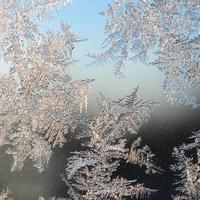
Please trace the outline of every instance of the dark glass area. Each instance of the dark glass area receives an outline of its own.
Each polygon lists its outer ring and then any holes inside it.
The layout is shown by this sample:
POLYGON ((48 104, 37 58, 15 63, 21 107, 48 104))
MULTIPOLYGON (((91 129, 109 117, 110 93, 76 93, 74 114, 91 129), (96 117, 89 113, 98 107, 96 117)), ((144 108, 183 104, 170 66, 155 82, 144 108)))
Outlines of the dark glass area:
MULTIPOLYGON (((152 151, 156 156, 155 163, 164 170, 162 174, 146 175, 143 169, 133 166, 133 165, 122 162, 115 175, 126 177, 128 179, 133 179, 135 178, 146 186, 157 190, 159 190, 150 197, 151 200, 170 200, 172 195, 176 193, 174 183, 177 177, 169 169, 169 167, 174 161, 171 155, 174 147, 189 142, 188 138, 192 133, 192 132, 200 129, 200 125, 199 121, 200 117, 200 111, 192 109, 188 107, 174 106, 161 106, 152 112, 151 118, 141 127, 139 134, 142 138, 143 144, 149 145, 152 151)), ((52 158, 46 171, 40 174, 36 169, 32 167, 32 163, 28 160, 23 168, 24 169, 18 172, 10 172, 10 166, 12 162, 12 158, 7 156, 4 152, 5 148, 1 148, 0 159, 0 187, 3 188, 7 187, 12 191, 13 197, 17 200, 37 200, 39 196, 48 197, 67 197, 67 187, 63 181, 61 176, 65 174, 65 170, 67 162, 67 158, 70 156, 70 152, 81 150, 80 142, 70 137, 68 144, 67 142, 62 149, 56 149, 52 158)), ((127 145, 130 145, 133 139, 130 137, 127 145)))

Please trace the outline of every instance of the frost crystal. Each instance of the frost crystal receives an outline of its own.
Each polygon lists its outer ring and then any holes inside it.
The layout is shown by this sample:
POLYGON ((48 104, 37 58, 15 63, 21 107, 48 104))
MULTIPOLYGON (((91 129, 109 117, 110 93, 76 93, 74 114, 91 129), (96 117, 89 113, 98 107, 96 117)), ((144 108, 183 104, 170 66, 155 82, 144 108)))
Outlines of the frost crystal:
POLYGON ((155 172, 155 167, 153 164, 152 159, 153 155, 147 146, 139 150, 140 142, 140 138, 133 143, 131 150, 130 150, 125 147, 126 143, 125 135, 128 133, 137 134, 138 130, 144 121, 149 117, 150 110, 155 103, 149 102, 137 101, 137 88, 133 93, 124 98, 114 101, 111 100, 101 94, 98 100, 102 115, 94 117, 88 125, 88 129, 84 131, 86 138, 90 138, 87 144, 87 150, 79 152, 74 152, 73 156, 70 158, 66 169, 67 178, 64 179, 69 189, 69 194, 71 199, 84 199, 88 200, 99 199, 114 199, 119 200, 124 199, 127 197, 134 197, 138 198, 142 196, 148 196, 153 190, 146 188, 141 184, 138 184, 136 180, 129 181, 121 177, 112 178, 113 173, 115 172, 120 164, 120 160, 126 160, 127 162, 146 167, 147 172, 155 172))
POLYGON ((10 196, 10 192, 8 188, 7 189, 2 191, 0 194, 0 200, 13 200, 10 196))
POLYGON ((89 55, 97 64, 109 61, 115 62, 114 63, 117 75, 120 75, 125 61, 129 58, 134 61, 139 60, 145 63, 151 64, 155 66, 165 74, 165 79, 163 87, 167 98, 173 103, 191 105, 195 107, 199 104, 190 92, 191 87, 194 87, 200 83, 200 70, 199 66, 200 60, 200 37, 199 33, 200 11, 200 1, 196 0, 164 0, 160 1, 156 0, 142 0, 138 1, 130 0, 114 0, 113 4, 105 11, 100 14, 106 16, 107 20, 105 30, 107 37, 104 43, 106 49, 104 53, 98 55, 90 54, 89 55))
POLYGON ((194 134, 195 142, 188 145, 183 145, 179 148, 175 148, 174 151, 173 156, 177 159, 177 163, 171 167, 172 169, 173 170, 177 172, 180 180, 175 184, 178 185, 177 189, 180 193, 181 194, 173 199, 178 200, 195 200, 200 199, 200 148, 199 150, 200 145, 199 140, 200 142, 200 131, 199 131, 194 134), (193 150, 196 149, 196 155, 189 157, 185 156, 188 150, 193 150))
POLYGON ((69 73, 69 68, 73 65, 75 61, 72 54, 75 44, 83 40, 70 31, 70 26, 66 23, 61 23, 61 31, 56 32, 48 31, 42 34, 38 28, 37 21, 42 17, 49 17, 45 15, 54 12, 59 6, 69 2, 69 0, 41 0, 37 1, 33 0, 22 1, 14 1, 1 1, 0 4, 0 57, 5 69, 1 74, 0 81, 0 146, 6 145, 8 148, 7 153, 13 156, 14 161, 12 166, 12 170, 20 170, 23 166, 26 159, 30 158, 33 162, 40 172, 44 170, 52 154, 52 149, 57 146, 61 147, 66 142, 65 135, 74 129, 78 123, 81 124, 81 120, 77 118, 78 108, 82 100, 86 96, 89 80, 85 81, 73 80, 69 73), (84 94, 79 92, 84 90, 84 94), (51 12, 48 11, 52 7, 51 12))

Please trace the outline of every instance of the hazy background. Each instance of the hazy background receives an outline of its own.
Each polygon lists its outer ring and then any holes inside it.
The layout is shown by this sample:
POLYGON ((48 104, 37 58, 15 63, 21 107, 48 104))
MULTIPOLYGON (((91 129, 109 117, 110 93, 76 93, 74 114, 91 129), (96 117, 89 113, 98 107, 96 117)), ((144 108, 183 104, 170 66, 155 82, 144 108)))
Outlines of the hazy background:
MULTIPOLYGON (((140 131, 144 143, 149 145, 157 157, 156 163, 164 169, 163 175, 158 175, 147 177, 135 171, 132 166, 122 165, 118 173, 130 179, 137 177, 140 181, 145 183, 148 187, 159 189, 159 192, 152 196, 152 200, 167 200, 171 199, 171 195, 174 191, 173 183, 175 180, 174 174, 169 171, 169 167, 173 160, 171 156, 174 147, 188 141, 188 136, 194 131, 200 129, 200 111, 191 109, 190 107, 178 106, 171 106, 166 100, 163 94, 162 87, 163 75, 157 69, 152 66, 146 66, 140 63, 127 62, 125 73, 126 78, 121 80, 117 79, 114 74, 113 67, 110 65, 100 67, 96 66, 86 67, 86 65, 92 61, 85 56, 88 52, 93 53, 102 51, 101 44, 105 38, 104 32, 105 18, 97 13, 106 9, 107 5, 113 1, 110 0, 74 0, 72 4, 60 11, 56 19, 49 23, 46 22, 39 24, 43 30, 52 29, 59 29, 60 21, 66 21, 72 26, 72 30, 77 34, 88 40, 77 45, 74 53, 75 59, 81 60, 73 67, 72 72, 73 76, 78 79, 93 78, 95 79, 89 100, 89 111, 90 113, 96 110, 96 96, 100 91, 113 98, 118 98, 131 92, 134 87, 139 86, 140 90, 140 97, 145 99, 152 99, 157 102, 161 102, 160 106, 153 110, 150 120, 142 127, 140 131)), ((66 186, 62 181, 60 175, 65 173, 65 169, 68 157, 70 156, 70 152, 80 150, 79 141, 70 140, 62 149, 56 150, 51 160, 48 168, 44 173, 40 174, 32 167, 32 163, 28 161, 22 171, 10 173, 10 167, 12 159, 3 153, 5 149, 1 149, 0 158, 0 188, 7 186, 11 189, 16 200, 36 200, 40 194, 46 197, 54 196, 66 196, 67 190, 66 186)), ((200 93, 196 90, 197 97, 200 93)))

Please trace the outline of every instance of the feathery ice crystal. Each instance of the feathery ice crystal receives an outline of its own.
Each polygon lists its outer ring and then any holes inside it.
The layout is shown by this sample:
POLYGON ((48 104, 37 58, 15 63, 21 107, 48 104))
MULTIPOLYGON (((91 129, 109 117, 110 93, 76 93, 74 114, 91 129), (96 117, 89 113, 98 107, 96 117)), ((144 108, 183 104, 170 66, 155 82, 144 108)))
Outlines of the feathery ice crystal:
POLYGON ((147 196, 154 191, 143 186, 143 184, 138 184, 136 179, 130 181, 120 177, 112 177, 114 172, 117 170, 121 160, 124 160, 135 165, 146 167, 146 172, 149 173, 156 172, 156 168, 152 161, 153 155, 148 146, 140 147, 140 138, 136 139, 130 150, 125 147, 126 143, 125 135, 128 133, 133 134, 137 134, 138 130, 144 121, 149 118, 150 110, 155 104, 152 102, 137 101, 137 88, 133 93, 124 98, 114 101, 100 94, 99 102, 99 106, 103 114, 94 117, 88 125, 88 128, 79 137, 89 138, 89 140, 86 144, 86 151, 74 152, 72 157, 69 158, 66 170, 67 178, 63 178, 69 189, 70 199, 83 199, 87 200, 102 199, 114 199, 119 200, 124 199, 127 197, 134 197, 138 198, 142 196, 147 196))
MULTIPOLYGON (((5 70, 2 69, 0 80, 0 146, 8 146, 7 153, 12 155, 14 160, 11 170, 20 170, 23 166, 26 159, 30 158, 33 162, 40 172, 44 170, 52 154, 52 149, 57 146, 61 147, 65 142, 65 135, 76 127, 77 121, 80 125, 81 121, 78 117, 78 108, 83 99, 81 91, 88 87, 89 80, 85 81, 74 80, 69 73, 69 69, 75 62, 72 55, 75 43, 83 40, 70 31, 70 26, 66 23, 61 23, 61 31, 56 32, 52 31, 48 31, 45 33, 41 33, 38 27, 38 20, 45 17, 49 18, 59 6, 69 2, 69 0, 11 0, 7 1, 0 1, 0 58, 5 70)), ((83 97, 87 96, 85 92, 83 97)))
POLYGON ((199 105, 199 103, 196 98, 192 95, 190 89, 194 87, 200 83, 200 37, 199 33, 200 21, 200 1, 196 0, 142 0, 138 1, 132 0, 114 0, 113 4, 105 11, 101 13, 108 19, 105 27, 105 31, 107 35, 104 45, 106 49, 104 53, 100 54, 89 54, 88 56, 92 58, 96 64, 101 64, 107 61, 112 61, 114 63, 117 75, 121 75, 124 64, 125 61, 129 58, 134 61, 138 60, 155 66, 165 74, 165 78, 163 87, 166 97, 173 103, 191 105, 195 107, 199 105))
POLYGON ((6 189, 1 191, 0 196, 0 200, 14 200, 10 197, 10 193, 11 193, 9 189, 8 188, 6 189))
POLYGON ((195 142, 185 145, 185 144, 178 148, 175 148, 174 151, 173 156, 177 159, 177 163, 171 167, 172 169, 173 170, 177 172, 180 180, 176 183, 178 185, 177 190, 179 191, 180 195, 174 197, 175 200, 196 200, 200 199, 200 148, 199 150, 200 144, 200 131, 198 131, 190 138, 195 138, 195 142), (187 158, 186 153, 191 150, 196 151, 196 155, 188 157, 187 158))

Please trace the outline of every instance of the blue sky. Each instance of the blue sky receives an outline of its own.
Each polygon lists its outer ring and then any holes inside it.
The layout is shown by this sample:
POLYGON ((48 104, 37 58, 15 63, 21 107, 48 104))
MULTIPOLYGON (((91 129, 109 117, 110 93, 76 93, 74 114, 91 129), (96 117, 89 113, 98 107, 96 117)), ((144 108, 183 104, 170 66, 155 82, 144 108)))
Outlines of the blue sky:
POLYGON ((88 53, 97 53, 103 51, 100 44, 105 40, 104 27, 106 22, 106 18, 98 13, 106 9, 108 4, 112 3, 112 0, 73 0, 73 2, 63 9, 59 11, 58 15, 56 17, 52 22, 43 24, 43 29, 59 29, 60 23, 61 21, 65 21, 71 25, 71 30, 84 38, 87 38, 88 40, 79 44, 75 48, 74 57, 80 61, 74 67, 72 71, 74 77, 79 79, 90 78, 95 78, 94 86, 90 95, 90 101, 93 108, 95 107, 96 101, 96 97, 100 91, 111 97, 116 98, 127 94, 131 92, 133 88, 139 85, 140 89, 140 93, 143 98, 148 99, 153 99, 156 101, 165 101, 162 89, 162 83, 163 77, 161 73, 155 68, 151 66, 147 66, 140 63, 127 62, 125 70, 125 74, 126 78, 121 80, 115 77, 113 68, 110 64, 101 67, 97 66, 85 67, 92 61, 84 55, 88 53))

